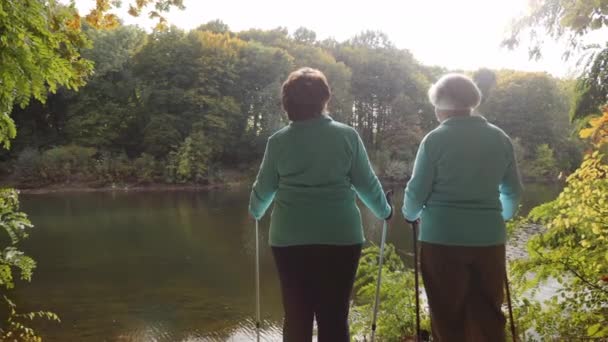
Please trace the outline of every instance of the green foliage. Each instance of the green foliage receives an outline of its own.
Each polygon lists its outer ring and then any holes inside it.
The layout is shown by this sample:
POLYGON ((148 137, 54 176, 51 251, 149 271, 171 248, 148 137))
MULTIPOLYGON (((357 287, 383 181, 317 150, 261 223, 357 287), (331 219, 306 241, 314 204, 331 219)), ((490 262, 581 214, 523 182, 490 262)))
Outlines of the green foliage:
POLYGON ((104 181, 107 183, 115 183, 131 179, 135 170, 134 169, 133 165, 124 152, 122 153, 115 154, 107 152, 103 152, 95 165, 96 178, 104 181))
POLYGON ((15 172, 21 180, 27 181, 28 180, 34 180, 40 176, 41 160, 41 155, 37 149, 31 148, 26 148, 19 153, 18 158, 15 164, 15 172))
POLYGON ((608 309, 605 305, 608 301, 608 166, 602 162, 602 157, 597 151, 586 157, 579 169, 568 178, 566 187, 556 200, 539 206, 530 212, 527 221, 543 224, 546 228, 543 233, 532 237, 528 243, 528 258, 515 261, 512 266, 513 280, 528 297, 535 298, 543 285, 550 281, 557 282, 557 296, 543 301, 527 299, 519 302, 520 331, 526 331, 531 328, 538 333, 543 340, 580 340, 586 338, 608 337, 608 309))
POLYGON ((499 126, 513 138, 519 137, 526 150, 531 152, 535 150, 538 145, 545 143, 551 144, 561 138, 568 134, 558 129, 558 123, 565 123, 567 127, 568 117, 568 102, 565 100, 566 96, 561 92, 555 79, 544 73, 534 73, 511 71, 502 71, 497 73, 497 82, 490 96, 480 108, 480 112, 489 120, 499 126))
POLYGON ((311 45, 315 43, 316 41, 316 34, 315 32, 304 27, 299 27, 293 34, 293 38, 296 43, 311 45))
POLYGON ((529 49, 530 58, 541 58, 543 39, 548 36, 556 40, 563 39, 567 45, 566 58, 574 50, 584 44, 582 39, 592 31, 599 30, 608 25, 608 7, 604 1, 572 0, 529 0, 529 8, 527 14, 513 22, 509 37, 503 41, 503 44, 512 48, 520 44, 522 34, 528 34, 530 42, 529 49))
POLYGON ((215 33, 219 33, 221 34, 230 32, 230 30, 229 26, 220 20, 218 19, 219 20, 214 20, 206 23, 197 27, 197 30, 202 31, 207 31, 215 33))
POLYGON ((522 143, 520 138, 513 138, 512 141, 514 150, 515 158, 520 170, 520 172, 525 174, 527 169, 528 169, 525 160, 525 158, 527 154, 525 149, 522 143))
POLYGON ((139 157, 134 160, 133 164, 135 176, 138 182, 143 183, 150 183, 158 181, 161 179, 162 172, 160 169, 160 165, 152 155, 146 153, 142 153, 139 157))
POLYGON ((85 31, 94 43, 93 48, 82 51, 82 56, 93 61, 95 65, 95 73, 86 86, 79 93, 63 100, 68 103, 65 127, 65 132, 70 138, 71 142, 84 146, 120 150, 130 147, 134 144, 132 133, 137 127, 140 116, 137 107, 139 103, 136 80, 131 65, 132 58, 139 49, 144 45, 146 38, 146 33, 136 27, 128 26, 122 26, 110 31, 98 31, 90 28, 85 31))
POLYGON ((526 172, 529 177, 537 179, 554 179, 557 175, 557 162, 554 156, 554 152, 549 146, 548 144, 542 144, 537 146, 536 150, 535 157, 526 168, 526 172))
POLYGON ((44 179, 50 182, 57 182, 59 183, 74 180, 78 180, 78 178, 91 173, 94 166, 94 156, 97 152, 96 149, 72 145, 62 146, 52 148, 44 152, 41 157, 40 176, 44 179))
POLYGON ((32 225, 25 214, 19 211, 18 193, 14 190, 10 189, 0 189, 0 226, 9 239, 10 242, 7 247, 0 251, 0 286, 6 289, 10 289, 14 287, 14 282, 13 269, 20 270, 21 278, 25 280, 30 280, 35 264, 33 260, 16 249, 19 242, 28 237, 28 230, 32 228, 32 225))
POLYGON ((170 181, 181 183, 189 182, 200 183, 206 180, 207 172, 209 165, 209 158, 211 154, 211 148, 202 131, 196 131, 187 137, 177 150, 170 153, 167 169, 170 181))
MULTIPOLYGON (((415 322, 416 316, 414 282, 413 271, 405 267, 404 263, 397 254, 393 245, 387 243, 385 247, 381 289, 380 290, 380 305, 378 313, 377 329, 376 333, 379 341, 401 341, 408 337, 415 336, 415 322)), ((354 304, 351 315, 352 322, 351 327, 353 334, 357 339, 361 338, 366 339, 371 332, 378 266, 379 247, 373 245, 363 250, 355 282, 355 289, 354 304)), ((421 324, 423 329, 429 330, 430 323, 426 304, 421 300, 421 324)))
MULTIPOLYGON (((260 159, 267 137, 288 122, 281 108, 280 85, 289 72, 298 67, 309 66, 321 69, 329 79, 333 96, 327 109, 334 119, 350 124, 359 131, 371 155, 378 154, 376 167, 384 176, 397 180, 409 176, 398 168, 413 162, 419 141, 436 123, 433 110, 426 98, 427 86, 446 70, 421 66, 407 50, 397 49, 384 33, 369 31, 344 42, 316 40, 312 31, 302 27, 291 34, 282 28, 267 31, 253 30, 235 33, 220 21, 213 21, 188 32, 172 27, 146 35, 140 29, 121 25, 111 31, 102 31, 86 26, 84 31, 94 47, 82 50, 82 56, 95 62, 95 71, 79 94, 64 90, 51 96, 46 105, 34 104, 23 110, 16 109, 13 113, 22 133, 15 141, 19 151, 28 146, 42 151, 53 147, 72 144, 106 151, 114 156, 123 152, 131 158, 145 152, 166 165, 186 139, 196 131, 202 132, 210 148, 207 165, 217 165, 216 169, 235 168, 260 159)), ((482 112, 513 136, 518 137, 526 154, 522 160, 529 164, 534 161, 537 146, 546 143, 553 148, 558 168, 571 169, 568 161, 576 151, 568 139, 567 98, 560 82, 544 74, 502 71, 498 72, 483 69, 476 72, 476 79, 486 94, 482 112)), ((102 182, 119 181, 107 172, 100 172, 102 182)), ((121 172, 128 178, 121 181, 137 181, 137 175, 121 172)), ((164 177, 177 182, 174 174, 164 177)))
POLYGON ((497 77, 495 72, 489 69, 483 68, 478 70, 474 73, 472 77, 475 83, 481 91, 482 95, 482 102, 485 102, 488 97, 489 99, 491 92, 492 88, 496 86, 497 77))
MULTIPOLYGON (((175 7, 179 9, 184 9, 183 0, 135 0, 129 3, 129 14, 136 17, 140 15, 143 11, 147 11, 147 16, 151 19, 158 19, 156 30, 164 30, 167 26, 167 19, 161 14, 175 7)), ((87 14, 86 19, 88 23, 98 28, 109 29, 119 26, 119 20, 117 16, 109 11, 122 6, 122 1, 106 0, 96 0, 96 6, 87 14)))
POLYGON ((570 102, 570 95, 567 87, 547 74, 543 73, 533 73, 503 70, 496 73, 496 82, 491 91, 479 110, 489 121, 496 124, 514 139, 518 161, 524 176, 537 179, 549 179, 559 172, 559 167, 569 171, 577 166, 574 156, 580 153, 575 142, 570 137, 571 132, 568 115, 568 106, 570 102), (551 153, 548 149, 549 145, 553 148, 551 153), (547 147, 540 147, 545 143, 547 147))
POLYGON ((433 115, 432 110, 426 99, 426 92, 431 81, 424 74, 423 68, 416 62, 409 51, 396 49, 386 35, 378 32, 367 31, 338 46, 335 53, 337 62, 342 62, 351 69, 350 93, 352 98, 349 102, 348 109, 344 116, 344 121, 357 128, 368 148, 373 149, 389 148, 397 145, 389 143, 385 139, 393 138, 400 134, 406 133, 407 141, 400 141, 399 146, 414 146, 418 143, 408 140, 417 135, 408 133, 417 131, 421 127, 428 130, 436 122, 422 122, 420 114, 426 113, 427 117, 433 115), (408 126, 414 129, 410 130, 403 129, 408 126))
POLYGON ((599 149, 608 144, 608 105, 603 108, 603 112, 601 116, 590 118, 588 121, 589 127, 584 128, 580 130, 579 134, 581 138, 590 140, 591 145, 598 149, 599 149))
POLYGON ((8 316, 6 320, 0 328, 0 340, 5 341, 41 342, 42 342, 42 338, 31 328, 27 326, 25 322, 32 321, 37 318, 42 318, 51 321, 60 322, 59 317, 54 313, 46 311, 42 311, 23 313, 18 312, 15 304, 5 296, 2 297, 8 308, 8 316))
POLYGON ((578 79, 576 85, 576 96, 570 113, 572 119, 578 119, 597 114, 599 108, 608 103, 608 43, 604 48, 588 56, 588 60, 583 73, 578 79))
MULTIPOLYGON (((21 280, 30 281, 36 264, 32 258, 26 255, 18 249, 18 244, 28 237, 28 231, 33 227, 25 214, 19 211, 18 193, 11 189, 0 189, 0 227, 4 236, 0 241, 8 241, 0 252, 0 287, 3 293, 15 287, 16 272, 21 280)), ((54 314, 49 312, 36 312, 23 314, 17 313, 15 304, 3 294, 3 301, 5 305, 0 312, 0 341, 41 341, 40 337, 30 328, 23 323, 24 320, 31 320, 38 317, 59 321, 58 317, 54 314)))
MULTIPOLYGON (((0 77, 2 84, 0 88, 0 144, 7 150, 10 146, 10 140, 16 137, 16 127, 9 115, 15 104, 25 107, 33 99, 44 103, 49 93, 55 93, 60 86, 75 90, 84 85, 86 77, 92 72, 92 62, 80 56, 81 49, 88 47, 89 41, 80 29, 80 18, 72 1, 69 7, 52 0, 21 0, 0 2, 0 77)), ((17 244, 28 236, 26 230, 32 227, 25 214, 19 212, 17 191, 0 188, 0 228, 7 233, 8 239, 0 239, 0 287, 10 289, 14 287, 13 269, 19 270, 22 279, 29 281, 36 263, 17 248, 17 244)), ((40 157, 36 150, 21 153, 18 164, 28 176, 34 176, 38 172, 51 178, 69 176, 79 167, 87 167, 94 150, 68 146, 51 149, 40 157), (48 167, 38 168, 38 162, 48 167)), ((23 322, 37 317, 58 321, 58 317, 50 312, 17 313, 15 304, 4 295, 8 313, 0 312, 3 321, 0 327, 0 341, 42 341, 41 337, 23 322)), ((151 18, 159 18, 159 27, 163 26, 165 20, 159 13, 167 10, 173 6, 183 8, 182 0, 137 0, 130 11, 134 15, 150 4, 154 4, 156 10, 149 13, 151 18)), ((113 14, 106 14, 119 1, 99 0, 87 19, 98 26, 113 26, 117 21, 113 14)))
POLYGON ((391 160, 388 164, 383 174, 383 177, 391 181, 403 181, 407 179, 411 175, 413 168, 413 164, 409 164, 404 161, 396 160, 391 160))
POLYGON ((163 157, 167 155, 172 147, 178 144, 181 140, 181 133, 173 126, 176 120, 175 116, 159 114, 150 120, 143 131, 143 135, 144 150, 148 153, 156 157, 163 157))
POLYGON ((23 1, 1 2, 0 7, 0 29, 3 33, 0 40, 0 77, 2 84, 0 91, 0 142, 6 149, 10 146, 9 142, 16 134, 14 123, 8 116, 15 104, 25 107, 29 103, 31 98, 44 102, 49 92, 55 93, 60 85, 74 90, 84 85, 86 76, 92 71, 92 62, 79 58, 79 49, 88 46, 89 42, 76 23, 76 11, 74 7, 61 5, 57 1, 21 0, 23 1))

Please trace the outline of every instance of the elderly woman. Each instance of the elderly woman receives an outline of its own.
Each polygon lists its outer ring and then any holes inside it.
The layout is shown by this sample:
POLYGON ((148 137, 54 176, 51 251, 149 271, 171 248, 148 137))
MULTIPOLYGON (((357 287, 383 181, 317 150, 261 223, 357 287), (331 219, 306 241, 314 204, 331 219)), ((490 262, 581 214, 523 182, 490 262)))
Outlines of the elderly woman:
POLYGON ((356 193, 378 218, 387 219, 392 215, 392 208, 387 201, 381 185, 372 169, 364 146, 356 131, 349 126, 336 122, 323 113, 330 98, 330 88, 324 75, 316 69, 304 68, 291 73, 282 86, 282 103, 291 123, 269 138, 262 163, 251 193, 249 211, 256 220, 261 218, 274 199, 275 203, 270 226, 270 243, 279 274, 285 316, 283 334, 283 341, 312 341, 313 317, 317 320, 319 341, 336 342, 349 341, 348 315, 350 294, 352 289, 364 238, 360 213, 355 201, 356 193))
POLYGON ((421 218, 421 271, 429 303, 434 341, 505 341, 504 329, 505 319, 501 309, 505 276, 505 221, 511 218, 517 209, 522 188, 511 140, 501 129, 489 123, 483 117, 470 114, 480 104, 481 94, 477 87, 468 77, 458 74, 447 74, 429 89, 429 99, 435 107, 436 116, 441 124, 423 139, 419 148, 412 177, 405 190, 403 214, 410 223, 421 218))

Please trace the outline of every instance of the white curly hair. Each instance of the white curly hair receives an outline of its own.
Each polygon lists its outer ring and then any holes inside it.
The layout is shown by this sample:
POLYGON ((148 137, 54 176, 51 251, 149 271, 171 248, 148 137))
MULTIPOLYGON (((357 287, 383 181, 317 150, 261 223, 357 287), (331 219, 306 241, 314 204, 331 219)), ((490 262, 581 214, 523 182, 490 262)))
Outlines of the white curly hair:
POLYGON ((481 92, 474 82, 468 77, 462 74, 454 73, 443 75, 429 90, 428 95, 430 102, 434 105, 437 110, 472 110, 479 106, 481 99, 481 92))

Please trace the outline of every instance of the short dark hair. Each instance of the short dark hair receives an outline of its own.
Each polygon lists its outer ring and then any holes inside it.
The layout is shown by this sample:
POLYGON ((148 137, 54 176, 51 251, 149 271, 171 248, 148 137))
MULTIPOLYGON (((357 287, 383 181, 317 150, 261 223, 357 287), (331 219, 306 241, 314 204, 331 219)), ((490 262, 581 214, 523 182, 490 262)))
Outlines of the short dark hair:
POLYGON ((320 71, 316 69, 306 67, 297 70, 291 73, 282 86, 282 102, 283 108, 287 113, 290 120, 295 121, 304 120, 318 116, 323 113, 331 96, 331 91, 327 80, 324 74, 320 71))

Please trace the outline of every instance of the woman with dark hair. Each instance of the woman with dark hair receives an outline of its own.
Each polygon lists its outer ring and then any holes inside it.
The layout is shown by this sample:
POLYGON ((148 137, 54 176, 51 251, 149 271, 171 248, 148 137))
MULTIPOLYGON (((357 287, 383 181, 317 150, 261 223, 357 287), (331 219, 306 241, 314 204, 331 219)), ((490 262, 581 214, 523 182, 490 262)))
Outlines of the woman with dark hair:
POLYGON ((254 219, 260 219, 274 200, 269 238, 280 279, 285 317, 283 331, 283 341, 312 341, 313 319, 317 321, 319 342, 334 342, 349 341, 348 315, 350 298, 364 238, 360 213, 355 201, 356 194, 379 219, 390 219, 392 209, 371 166, 364 146, 358 134, 353 128, 335 121, 324 113, 331 95, 329 85, 322 72, 309 68, 302 68, 290 74, 282 87, 282 103, 291 123, 271 136, 268 140, 264 157, 251 193, 249 210, 254 219))
POLYGON ((434 106, 440 125, 426 136, 421 143, 417 154, 412 177, 405 190, 403 213, 409 223, 421 218, 421 269, 430 309, 433 341, 486 341, 499 342, 505 340, 505 319, 501 309, 505 276, 505 244, 506 240, 505 221, 511 218, 517 209, 522 188, 511 140, 501 129, 489 123, 482 116, 470 115, 479 104, 481 99, 480 89, 467 77, 459 74, 447 74, 429 89, 429 99, 434 106))

